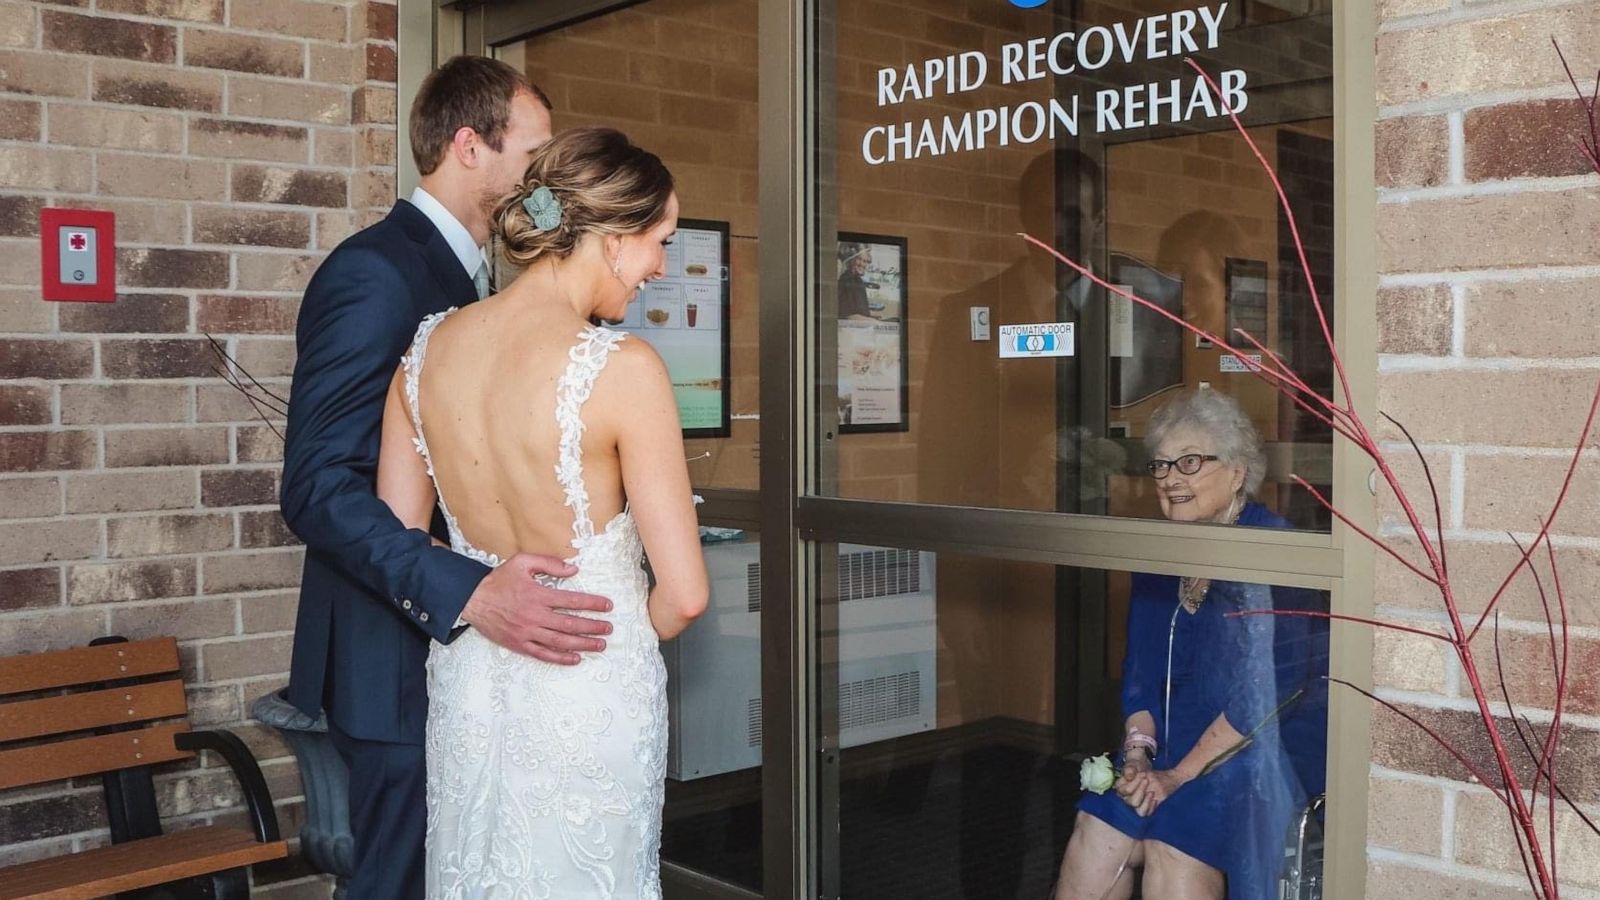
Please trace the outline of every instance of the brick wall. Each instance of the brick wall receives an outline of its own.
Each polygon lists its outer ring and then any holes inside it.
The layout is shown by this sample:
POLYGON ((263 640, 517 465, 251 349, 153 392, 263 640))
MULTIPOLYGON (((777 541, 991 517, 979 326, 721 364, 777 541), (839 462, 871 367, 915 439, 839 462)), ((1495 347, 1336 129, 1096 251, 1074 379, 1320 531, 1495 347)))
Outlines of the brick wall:
MULTIPOLYGON (((1600 193, 1571 143, 1582 118, 1548 39, 1559 38, 1581 82, 1592 81, 1600 57, 1592 38, 1600 24, 1600 6, 1590 3, 1453 3, 1448 0, 1393 0, 1379 3, 1377 130, 1380 405, 1407 425, 1427 449, 1446 502, 1446 529, 1454 538, 1452 578, 1468 610, 1481 610, 1515 553, 1504 531, 1527 538, 1551 500, 1600 371, 1600 193)), ((1368 897, 1527 895, 1506 819, 1483 788, 1474 786, 1412 727, 1379 710, 1374 715, 1370 809, 1368 897)), ((1572 601, 1574 684, 1561 764, 1565 789, 1585 805, 1600 801, 1600 705, 1592 683, 1600 658, 1595 497, 1592 448, 1558 525, 1564 584, 1572 601)), ((1484 756, 1473 733, 1469 690, 1452 655, 1430 640, 1378 633, 1374 675, 1382 693, 1484 756)), ((1501 627, 1507 679, 1520 709, 1541 725, 1550 721, 1550 665, 1541 609, 1531 581, 1514 587, 1501 627)), ((1442 621, 1438 600, 1411 576, 1380 559, 1376 600, 1382 613, 1435 626, 1442 621)), ((1559 823, 1562 880, 1569 890, 1600 888, 1600 841, 1566 814, 1559 823)), ((1492 640, 1486 636, 1475 649, 1487 679, 1496 679, 1492 640)), ((1384 527, 1397 534, 1401 521, 1387 504, 1384 527)))
MULTIPOLYGON (((240 730, 263 762, 287 834, 299 827, 301 787, 284 744, 247 721, 249 703, 285 681, 301 554, 275 510, 282 442, 214 372, 207 333, 276 391, 286 393, 293 360, 292 331, 301 289, 326 250, 388 208, 394 195, 396 8, 392 3, 217 0, 103 0, 47 3, 0 1, 0 655, 68 647, 108 633, 180 638, 194 721, 240 730), (47 304, 39 298, 38 208, 79 205, 117 213, 119 298, 114 304, 47 304)), ((0 795, 0 863, 35 857, 104 840, 98 788, 85 782, 0 795)), ((181 823, 227 818, 240 803, 229 777, 210 760, 164 770, 158 778, 163 811, 181 823)), ((259 897, 326 896, 327 886, 292 862, 256 872, 259 897)))

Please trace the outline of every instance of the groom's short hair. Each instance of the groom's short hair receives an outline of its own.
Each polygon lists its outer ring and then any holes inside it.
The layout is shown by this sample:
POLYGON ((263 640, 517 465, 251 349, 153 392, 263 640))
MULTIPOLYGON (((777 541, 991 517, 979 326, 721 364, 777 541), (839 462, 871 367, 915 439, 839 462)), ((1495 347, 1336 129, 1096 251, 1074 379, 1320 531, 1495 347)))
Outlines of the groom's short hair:
POLYGON ((529 92, 548 109, 553 109, 548 96, 516 69, 502 61, 480 56, 459 55, 448 60, 424 79, 410 109, 409 128, 413 157, 420 175, 428 175, 437 168, 456 132, 463 127, 471 127, 488 146, 499 152, 502 148, 512 100, 520 92, 529 92))

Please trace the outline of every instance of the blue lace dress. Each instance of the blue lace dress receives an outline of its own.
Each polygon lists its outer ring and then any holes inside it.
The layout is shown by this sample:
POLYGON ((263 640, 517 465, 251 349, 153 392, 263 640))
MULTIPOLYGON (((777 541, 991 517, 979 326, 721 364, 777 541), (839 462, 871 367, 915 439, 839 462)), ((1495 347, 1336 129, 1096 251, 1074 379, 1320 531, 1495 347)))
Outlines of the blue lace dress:
MULTIPOLYGON (((1124 719, 1143 710, 1154 718, 1160 749, 1154 768, 1170 769, 1186 756, 1220 713, 1242 735, 1260 727, 1250 747, 1208 774, 1179 788, 1148 818, 1139 817, 1114 791, 1083 795, 1078 808, 1133 838, 1163 842, 1226 874, 1229 900, 1259 900, 1275 896, 1287 828, 1308 797, 1322 792, 1326 741, 1327 628, 1325 620, 1282 616, 1228 617, 1229 612, 1266 609, 1324 609, 1319 592, 1214 580, 1200 609, 1192 614, 1181 607, 1177 577, 1134 574, 1128 617, 1128 646, 1123 668, 1122 708, 1124 719), (1274 709, 1292 697, 1297 698, 1275 717, 1274 709)), ((1241 513, 1240 526, 1287 527, 1286 522, 1254 502, 1241 513)))

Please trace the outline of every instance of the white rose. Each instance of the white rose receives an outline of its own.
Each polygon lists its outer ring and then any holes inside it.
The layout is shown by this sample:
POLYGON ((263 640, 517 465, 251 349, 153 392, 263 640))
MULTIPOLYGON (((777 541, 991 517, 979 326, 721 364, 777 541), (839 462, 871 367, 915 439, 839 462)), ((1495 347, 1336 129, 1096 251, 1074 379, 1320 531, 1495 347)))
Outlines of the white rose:
POLYGON ((1108 756, 1104 754, 1083 760, 1080 769, 1080 785, 1082 789, 1097 794, 1102 794, 1113 785, 1116 779, 1116 772, 1108 756))

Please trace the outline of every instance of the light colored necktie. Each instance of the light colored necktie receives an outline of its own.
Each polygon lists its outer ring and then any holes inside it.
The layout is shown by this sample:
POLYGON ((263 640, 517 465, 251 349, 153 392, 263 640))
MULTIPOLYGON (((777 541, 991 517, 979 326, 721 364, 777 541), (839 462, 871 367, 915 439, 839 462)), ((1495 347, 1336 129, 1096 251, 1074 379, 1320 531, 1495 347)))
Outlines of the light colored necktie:
POLYGON ((491 293, 489 268, 486 259, 480 265, 473 277, 473 282, 478 299, 483 299, 491 293))

